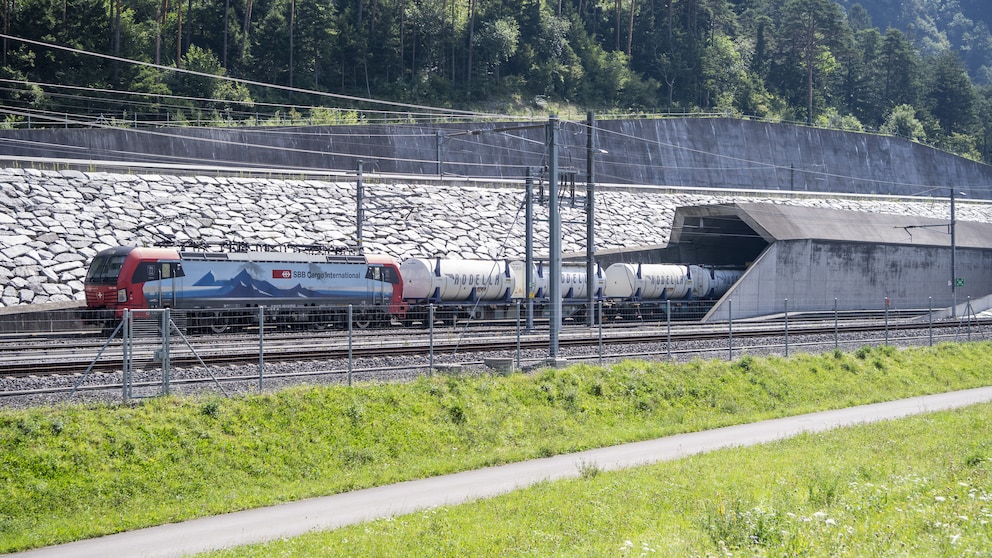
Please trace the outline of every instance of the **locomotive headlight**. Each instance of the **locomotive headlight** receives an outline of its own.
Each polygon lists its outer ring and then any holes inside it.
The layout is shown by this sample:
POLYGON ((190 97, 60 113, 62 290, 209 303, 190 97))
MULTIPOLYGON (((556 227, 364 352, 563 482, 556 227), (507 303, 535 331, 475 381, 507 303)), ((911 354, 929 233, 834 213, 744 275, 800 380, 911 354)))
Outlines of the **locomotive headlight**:
POLYGON ((119 289, 117 292, 117 299, 118 303, 126 303, 128 299, 127 297, 127 293, 126 289, 119 289))

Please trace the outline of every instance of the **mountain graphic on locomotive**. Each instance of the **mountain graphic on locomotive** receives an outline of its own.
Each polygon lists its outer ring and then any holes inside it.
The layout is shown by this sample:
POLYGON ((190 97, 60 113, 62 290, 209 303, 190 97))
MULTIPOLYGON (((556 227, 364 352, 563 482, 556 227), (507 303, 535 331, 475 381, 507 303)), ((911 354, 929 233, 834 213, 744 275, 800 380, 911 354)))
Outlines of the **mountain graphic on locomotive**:
MULTIPOLYGON (((95 320, 111 324, 121 318, 124 308, 133 311, 168 308, 182 310, 186 326, 191 331, 223 332, 229 328, 256 324, 257 308, 264 306, 275 322, 307 324, 315 328, 347 326, 347 306, 352 306, 352 323, 359 327, 426 324, 432 306, 442 321, 507 319, 517 315, 520 303, 533 302, 541 314, 549 302, 549 277, 542 263, 534 264, 531 270, 532 285, 526 286, 526 262, 516 261, 409 258, 401 263, 389 256, 344 254, 337 250, 310 245, 285 247, 296 251, 275 251, 272 247, 230 243, 215 251, 201 245, 195 249, 155 247, 116 247, 103 250, 92 259, 85 281, 86 302, 95 320)), ((720 299, 741 276, 742 270, 709 268, 695 265, 617 263, 604 270, 596 266, 593 298, 603 303, 612 319, 657 315, 667 301, 700 301, 720 299)), ((564 318, 576 318, 584 312, 589 298, 585 266, 565 265, 560 278, 564 318)))

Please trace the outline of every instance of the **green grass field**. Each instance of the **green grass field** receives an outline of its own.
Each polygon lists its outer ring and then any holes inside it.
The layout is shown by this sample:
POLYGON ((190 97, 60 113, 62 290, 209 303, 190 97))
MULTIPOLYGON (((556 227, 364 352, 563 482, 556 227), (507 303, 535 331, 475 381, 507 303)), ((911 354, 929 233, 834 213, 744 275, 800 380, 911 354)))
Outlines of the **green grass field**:
MULTIPOLYGON (((974 343, 901 350, 884 347, 789 358, 744 357, 733 362, 696 361, 686 364, 626 362, 606 367, 581 366, 508 376, 426 377, 406 384, 374 384, 351 387, 299 387, 275 393, 239 397, 159 398, 131 406, 79 406, 0 411, 0 553, 142 527, 519 460, 807 412, 992 384, 992 344, 974 343)), ((436 547, 438 555, 463 554, 461 545, 485 553, 620 555, 640 553, 644 544, 660 552, 716 553, 701 545, 723 540, 728 549, 745 548, 744 553, 791 553, 779 546, 740 546, 738 533, 754 522, 778 528, 791 516, 821 518, 802 506, 719 484, 722 473, 714 471, 697 488, 712 492, 681 495, 685 506, 695 506, 713 526, 669 540, 646 519, 636 528, 608 528, 609 534, 580 536, 582 528, 548 523, 546 546, 534 546, 531 527, 506 525, 495 544, 477 536, 469 542, 410 541, 409 554, 436 547)), ((741 450, 755 465, 738 465, 737 470, 777 471, 781 458, 763 459, 760 450, 741 450)), ((574 485, 579 488, 605 482, 624 483, 619 474, 592 471, 574 485)), ((976 438, 970 457, 987 476, 988 445, 976 438)), ((823 491, 837 492, 835 476, 813 472, 813 480, 823 477, 823 491)), ((701 467, 708 455, 666 467, 701 467)), ((340 531, 354 533, 383 527, 379 524, 340 531)), ((806 538, 781 537, 789 544, 805 544, 806 538)), ((524 499, 512 505, 533 507, 524 499)), ((773 446, 782 452, 791 442, 773 446)))
POLYGON ((808 435, 757 447, 721 451, 622 472, 585 471, 580 479, 546 483, 496 498, 465 505, 433 509, 409 515, 271 543, 206 554, 211 557, 330 556, 394 557, 604 556, 848 556, 989 556, 992 546, 992 405, 984 404, 961 410, 808 435))

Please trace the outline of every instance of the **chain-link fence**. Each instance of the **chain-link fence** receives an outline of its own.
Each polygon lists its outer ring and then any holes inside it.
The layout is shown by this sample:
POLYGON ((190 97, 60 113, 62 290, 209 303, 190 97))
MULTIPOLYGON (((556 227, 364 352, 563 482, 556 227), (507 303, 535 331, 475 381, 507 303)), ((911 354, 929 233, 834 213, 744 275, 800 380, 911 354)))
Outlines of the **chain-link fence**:
POLYGON ((116 379, 123 401, 170 394, 177 382, 176 370, 199 370, 195 382, 224 392, 226 383, 236 381, 262 391, 286 373, 273 371, 277 363, 330 362, 323 370, 350 384, 359 368, 366 378, 375 368, 402 367, 409 376, 470 369, 504 372, 571 362, 603 363, 623 358, 737 358, 744 354, 769 353, 784 355, 829 350, 854 350, 865 345, 931 345, 939 342, 984 340, 989 324, 967 300, 954 312, 928 303, 895 308, 886 298, 875 309, 843 310, 839 301, 833 310, 810 312, 792 307, 787 299, 761 319, 733 319, 733 300, 729 298, 731 320, 712 324, 698 322, 707 306, 680 301, 616 308, 601 300, 595 305, 593 325, 589 325, 587 305, 563 305, 562 352, 550 355, 548 309, 540 304, 516 303, 496 307, 476 305, 428 305, 414 308, 399 318, 365 306, 317 307, 311 306, 192 310, 166 309, 124 311, 122 317, 80 310, 1 316, 5 374, 76 374, 69 396, 94 384, 106 385, 108 373, 116 379), (215 369, 236 363, 237 373, 218 374, 215 369))

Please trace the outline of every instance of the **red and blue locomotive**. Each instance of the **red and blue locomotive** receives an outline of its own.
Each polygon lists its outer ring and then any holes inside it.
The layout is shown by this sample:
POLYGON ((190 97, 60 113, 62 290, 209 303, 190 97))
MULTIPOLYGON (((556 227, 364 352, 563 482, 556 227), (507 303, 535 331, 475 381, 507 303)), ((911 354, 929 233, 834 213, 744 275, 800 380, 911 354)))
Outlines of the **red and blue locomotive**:
POLYGON ((347 324, 347 305, 352 305, 354 323, 360 327, 387 324, 394 318, 401 319, 405 312, 398 262, 387 256, 330 254, 315 247, 299 247, 297 252, 258 251, 250 249, 212 251, 175 248, 114 247, 100 252, 93 259, 85 281, 86 306, 100 313, 95 318, 110 321, 119 319, 124 308, 133 310, 168 308, 183 310, 188 327, 221 332, 231 327, 250 323, 255 319, 251 309, 260 306, 286 309, 287 315, 276 314, 276 320, 304 323, 320 327, 347 324))

